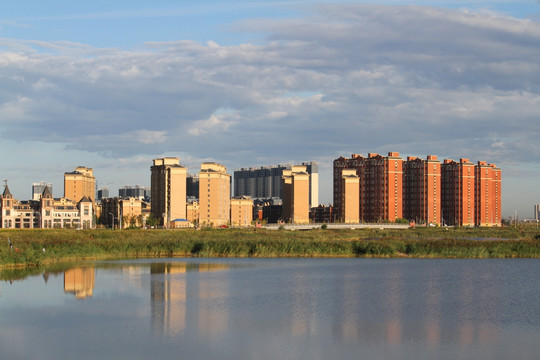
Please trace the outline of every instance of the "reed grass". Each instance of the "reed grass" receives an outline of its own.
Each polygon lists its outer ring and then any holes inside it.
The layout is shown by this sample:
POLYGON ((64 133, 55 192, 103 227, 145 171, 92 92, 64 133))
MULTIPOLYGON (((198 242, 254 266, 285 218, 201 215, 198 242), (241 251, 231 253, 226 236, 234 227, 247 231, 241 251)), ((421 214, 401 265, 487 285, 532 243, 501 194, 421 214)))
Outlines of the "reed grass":
POLYGON ((201 231, 187 230, 125 230, 121 231, 103 230, 45 230, 33 229, 0 231, 0 267, 25 267, 69 261, 151 257, 406 257, 429 258, 475 258, 540 257, 540 247, 539 232, 534 229, 506 228, 498 229, 418 228, 406 230, 387 230, 375 229, 341 230, 279 231, 260 229, 210 229, 201 231), (13 245, 13 251, 8 247, 8 237, 13 245))

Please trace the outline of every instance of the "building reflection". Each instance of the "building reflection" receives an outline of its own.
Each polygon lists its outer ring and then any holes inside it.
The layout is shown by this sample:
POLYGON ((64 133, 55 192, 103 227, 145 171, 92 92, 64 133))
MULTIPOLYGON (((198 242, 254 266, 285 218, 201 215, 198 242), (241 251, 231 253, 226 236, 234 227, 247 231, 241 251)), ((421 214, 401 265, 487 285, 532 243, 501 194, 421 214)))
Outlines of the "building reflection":
MULTIPOLYGON (((83 268, 76 268, 68 270, 64 272, 64 293, 73 293, 77 299, 84 299, 93 295, 93 290, 95 286, 95 268, 91 267, 87 267, 83 268)), ((45 283, 48 279, 48 274, 47 277, 44 276, 45 283)))
POLYGON ((183 335, 186 330, 186 323, 192 324, 197 323, 198 332, 202 334, 217 334, 226 330, 227 322, 227 313, 223 308, 213 306, 213 302, 222 300, 229 295, 227 282, 221 282, 212 277, 195 276, 191 277, 186 274, 201 275, 206 272, 226 270, 230 266, 225 264, 160 263, 155 263, 150 266, 151 280, 150 288, 151 292, 151 307, 153 331, 156 335, 173 337, 183 335))

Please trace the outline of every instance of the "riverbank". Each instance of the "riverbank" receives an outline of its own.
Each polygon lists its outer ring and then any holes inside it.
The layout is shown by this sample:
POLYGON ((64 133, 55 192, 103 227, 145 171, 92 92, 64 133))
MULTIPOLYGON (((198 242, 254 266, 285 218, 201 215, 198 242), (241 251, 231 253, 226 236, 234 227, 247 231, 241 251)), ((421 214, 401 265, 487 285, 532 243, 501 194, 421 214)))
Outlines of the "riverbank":
POLYGON ((159 230, 45 230, 33 229, 0 231, 0 267, 27 267, 69 261, 118 259, 123 258, 162 257, 406 257, 429 258, 475 258, 540 257, 540 240, 536 239, 540 232, 532 228, 469 229, 461 228, 418 228, 405 230, 383 230, 377 229, 341 230, 275 231, 260 229, 249 229, 159 230), (14 246, 10 250, 9 242, 14 246))

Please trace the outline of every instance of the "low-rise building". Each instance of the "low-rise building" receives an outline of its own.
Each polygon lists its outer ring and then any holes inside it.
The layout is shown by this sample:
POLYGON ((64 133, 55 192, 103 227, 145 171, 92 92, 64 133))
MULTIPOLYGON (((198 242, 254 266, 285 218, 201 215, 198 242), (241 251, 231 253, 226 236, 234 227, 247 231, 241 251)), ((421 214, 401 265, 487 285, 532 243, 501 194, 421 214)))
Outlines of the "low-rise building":
POLYGON ((94 227, 93 216, 93 203, 90 198, 85 196, 77 202, 66 198, 53 198, 48 186, 38 200, 20 201, 14 198, 6 184, 3 194, 0 197, 0 228, 82 228, 86 229, 94 227))
POLYGON ((246 196, 239 196, 231 199, 230 208, 231 206, 231 225, 234 226, 246 227, 251 225, 253 218, 253 200, 246 196))

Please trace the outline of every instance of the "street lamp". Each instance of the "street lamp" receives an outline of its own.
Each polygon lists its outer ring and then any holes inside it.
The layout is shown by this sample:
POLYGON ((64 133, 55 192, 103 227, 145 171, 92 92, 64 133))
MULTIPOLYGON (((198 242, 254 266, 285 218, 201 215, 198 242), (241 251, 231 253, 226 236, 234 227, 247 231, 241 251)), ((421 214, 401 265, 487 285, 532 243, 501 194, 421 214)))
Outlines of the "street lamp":
POLYGON ((114 218, 115 218, 113 214, 114 213, 108 213, 111 215, 112 219, 112 228, 114 231, 114 218))

